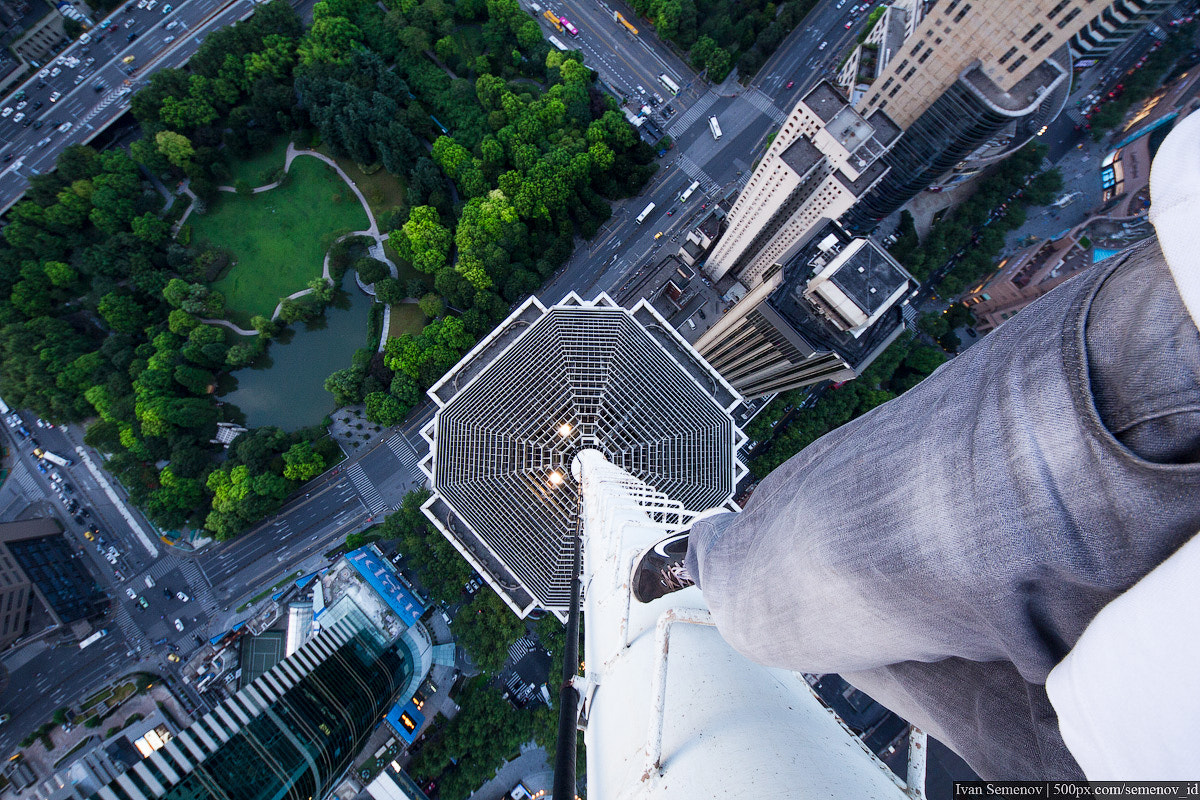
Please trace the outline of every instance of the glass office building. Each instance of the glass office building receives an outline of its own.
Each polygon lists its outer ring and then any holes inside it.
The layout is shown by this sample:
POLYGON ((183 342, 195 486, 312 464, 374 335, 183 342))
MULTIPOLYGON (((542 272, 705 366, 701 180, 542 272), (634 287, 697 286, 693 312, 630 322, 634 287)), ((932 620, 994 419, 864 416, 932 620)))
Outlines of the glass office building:
POLYGON ((352 612, 308 641, 305 645, 172 740, 92 795, 90 800, 197 800, 213 798, 228 800, 319 800, 330 792, 411 677, 413 665, 400 639, 387 640, 361 612, 352 612))

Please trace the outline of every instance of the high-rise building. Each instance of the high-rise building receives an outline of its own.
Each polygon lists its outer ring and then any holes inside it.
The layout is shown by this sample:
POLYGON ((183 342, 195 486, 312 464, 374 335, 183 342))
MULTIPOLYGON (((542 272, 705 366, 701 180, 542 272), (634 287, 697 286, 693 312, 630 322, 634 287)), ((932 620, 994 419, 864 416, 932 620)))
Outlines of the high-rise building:
POLYGON ((1078 58, 1098 58, 1108 54, 1143 28, 1174 4, 1178 0, 1116 0, 1071 38, 1070 47, 1072 55, 1078 58))
POLYGON ((729 504, 744 470, 734 455, 744 440, 731 416, 743 400, 646 301, 627 311, 604 295, 587 302, 572 294, 549 309, 531 297, 428 392, 439 408, 424 432, 432 447, 422 466, 430 476, 435 491, 423 508, 427 516, 516 614, 523 616, 540 607, 565 617, 570 601, 573 538, 579 522, 578 484, 570 469, 580 448, 595 448, 624 470, 695 509, 729 504))
POLYGON ((49 617, 49 623, 61 625, 100 616, 108 605, 107 598, 76 556, 74 548, 66 539, 59 523, 49 517, 0 524, 0 647, 5 647, 26 633, 32 616, 41 606, 49 617))
POLYGON ((781 256, 824 218, 835 219, 851 208, 881 177, 886 169, 881 157, 901 133, 899 128, 880 110, 867 117, 855 111, 830 83, 822 81, 804 95, 789 115, 729 213, 726 229, 705 264, 704 271, 716 282, 730 274, 748 290, 759 284, 781 256))
POLYGON ((698 350, 737 390, 749 398, 829 380, 838 381, 856 378, 905 329, 904 306, 917 281, 886 252, 869 239, 852 237, 835 222, 822 220, 780 260, 781 266, 753 288, 695 342, 698 350))
POLYGON ((324 578, 337 589, 338 598, 323 609, 321 630, 291 654, 175 737, 89 796, 91 800, 198 800, 215 797, 267 800, 290 798, 321 800, 333 789, 392 705, 410 696, 428 668, 428 637, 411 616, 410 602, 384 584, 394 583, 378 557, 365 548, 342 559, 324 578))

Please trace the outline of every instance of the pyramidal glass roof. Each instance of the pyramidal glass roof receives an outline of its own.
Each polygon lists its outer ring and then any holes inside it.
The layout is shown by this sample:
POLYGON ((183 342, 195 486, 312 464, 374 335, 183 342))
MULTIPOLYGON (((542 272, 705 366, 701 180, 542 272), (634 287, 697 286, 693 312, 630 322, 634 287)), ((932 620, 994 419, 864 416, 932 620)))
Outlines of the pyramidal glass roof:
POLYGON ((736 449, 744 439, 730 416, 742 400, 646 302, 631 311, 616 306, 605 295, 587 304, 573 295, 549 310, 531 298, 429 391, 440 407, 424 432, 431 442, 432 462, 426 466, 436 490, 425 512, 520 615, 534 608, 566 609, 571 579, 571 542, 579 506, 579 492, 571 473, 572 457, 583 447, 598 449, 612 462, 695 512, 728 503, 744 468, 736 461, 736 449))

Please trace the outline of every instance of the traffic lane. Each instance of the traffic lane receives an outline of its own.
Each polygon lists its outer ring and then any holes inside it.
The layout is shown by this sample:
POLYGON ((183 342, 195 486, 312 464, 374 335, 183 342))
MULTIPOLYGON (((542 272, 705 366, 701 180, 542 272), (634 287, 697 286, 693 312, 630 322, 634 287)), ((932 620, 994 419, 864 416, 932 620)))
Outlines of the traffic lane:
MULTIPOLYGON (((649 88, 657 84, 657 76, 665 71, 681 86, 695 78, 695 73, 677 59, 659 51, 661 47, 653 31, 639 29, 639 34, 635 36, 613 18, 612 13, 601 7, 578 0, 562 0, 562 4, 567 10, 567 17, 583 31, 576 19, 582 20, 589 30, 609 47, 612 52, 641 80, 642 85, 649 88), (651 60, 650 64, 643 63, 646 58, 651 60)), ((625 17, 637 28, 637 19, 626 11, 625 17)))
POLYGON ((365 510, 351 482, 341 473, 342 477, 310 491, 307 497, 300 497, 285 506, 272 519, 231 541, 199 555, 198 560, 212 584, 225 597, 248 586, 244 573, 248 570, 262 573, 264 565, 278 565, 278 556, 296 553, 312 536, 322 540, 352 516, 366 517, 365 510))
POLYGON ((634 52, 610 26, 620 25, 609 18, 606 23, 584 10, 583 4, 563 2, 561 16, 566 16, 580 30, 581 36, 572 38, 567 34, 555 33, 556 37, 566 37, 565 44, 569 47, 581 49, 585 55, 585 62, 602 72, 607 72, 609 77, 629 90, 631 96, 637 94, 636 86, 650 87, 650 92, 657 83, 657 74, 652 67, 644 66, 634 52))
MULTIPOLYGON (((10 668, 10 682, 0 697, 0 712, 11 714, 12 718, 0 728, 0 752, 11 752, 25 735, 50 720, 55 710, 78 701, 107 675, 114 674, 123 667, 127 645, 118 631, 110 626, 108 635, 82 651, 74 643, 51 648, 34 643, 28 647, 39 648, 38 654, 16 668, 10 668)), ((5 658, 6 665, 12 662, 12 658, 5 658)))

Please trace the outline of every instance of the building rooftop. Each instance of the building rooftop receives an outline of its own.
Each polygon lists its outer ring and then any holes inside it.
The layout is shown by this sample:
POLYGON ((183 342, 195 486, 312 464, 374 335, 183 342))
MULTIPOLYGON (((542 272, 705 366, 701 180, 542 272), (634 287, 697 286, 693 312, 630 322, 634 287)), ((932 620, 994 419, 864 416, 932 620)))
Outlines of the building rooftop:
POLYGON ((424 463, 436 488, 424 511, 508 604, 522 616, 536 606, 564 613, 569 603, 572 541, 578 520, 579 496, 570 466, 581 448, 599 449, 609 460, 696 511, 727 503, 744 468, 735 462, 737 431, 730 415, 742 400, 645 301, 631 311, 616 306, 605 294, 588 303, 571 294, 549 310, 532 297, 429 391, 440 407, 424 433, 431 443, 431 458, 424 463))
POLYGON ((803 176, 823 161, 825 157, 821 152, 807 137, 800 136, 780 154, 780 159, 798 175, 803 176))
POLYGON ((963 71, 959 80, 994 111, 1005 116, 1019 117, 1031 113, 1042 100, 1043 95, 1057 87, 1060 82, 1068 80, 1068 74, 1053 60, 1047 57, 1007 92, 1001 89, 983 69, 981 64, 977 61, 963 71))
POLYGON ((823 122, 827 123, 834 118, 841 109, 847 106, 847 101, 830 82, 822 80, 807 93, 802 100, 823 122))
POLYGON ((886 112, 876 109, 866 120, 874 127, 876 140, 884 146, 888 146, 900 136, 902 131, 886 112))
MULTIPOLYGON (((794 335, 792 344, 805 354, 821 351, 835 351, 856 369, 893 336, 897 327, 903 325, 901 299, 882 312, 878 320, 856 337, 850 330, 844 330, 824 316, 805 295, 813 274, 836 262, 836 257, 826 246, 832 235, 837 244, 833 248, 839 253, 853 247, 855 251, 846 262, 852 271, 841 281, 856 297, 883 295, 883 285, 894 288, 885 297, 890 297, 898 285, 882 262, 891 258, 872 241, 854 238, 833 221, 814 228, 784 267, 784 281, 759 309, 778 327, 790 328, 794 335), (869 291, 872 285, 867 272, 875 274, 880 282, 874 295, 869 291)), ((879 313, 879 302, 870 299, 873 309, 871 314, 879 313)))
POLYGON ((843 251, 844 259, 829 278, 846 296, 868 315, 874 314, 894 292, 909 285, 911 278, 887 253, 864 239, 858 239, 843 251))

